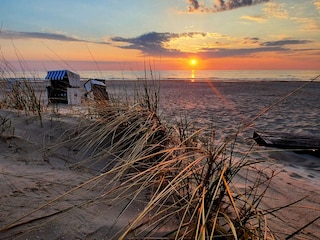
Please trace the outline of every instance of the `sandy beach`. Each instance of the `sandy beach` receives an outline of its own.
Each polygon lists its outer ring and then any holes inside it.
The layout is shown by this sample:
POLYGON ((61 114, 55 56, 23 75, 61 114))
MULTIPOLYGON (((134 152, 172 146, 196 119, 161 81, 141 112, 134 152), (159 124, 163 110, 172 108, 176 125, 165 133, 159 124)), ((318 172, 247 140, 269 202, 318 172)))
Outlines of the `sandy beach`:
MULTIPOLYGON (((265 174, 274 175, 261 204, 261 211, 271 211, 266 217, 268 224, 276 239, 284 239, 302 228, 292 239, 320 239, 320 158, 307 154, 301 154, 291 151, 280 149, 258 146, 252 138, 253 131, 270 131, 306 135, 320 138, 320 82, 314 82, 307 85, 287 98, 283 98, 302 86, 306 82, 223 82, 161 81, 160 86, 160 100, 159 113, 164 122, 170 125, 180 118, 186 118, 197 129, 206 129, 210 127, 215 129, 217 142, 222 141, 226 136, 237 133, 243 124, 247 126, 238 135, 233 154, 237 160, 247 153, 250 159, 262 161, 255 166, 265 174), (278 211, 272 211, 292 203, 296 203, 278 211), (283 100, 270 109, 267 109, 282 98, 283 100)), ((130 210, 119 216, 122 210, 129 200, 115 203, 112 196, 103 197, 108 188, 108 178, 103 177, 102 165, 86 165, 81 162, 89 157, 86 153, 80 154, 65 146, 54 147, 66 131, 77 128, 81 122, 78 117, 79 106, 59 108, 60 114, 52 113, 50 105, 43 115, 43 127, 35 117, 25 116, 24 112, 0 110, 1 120, 7 119, 9 124, 1 134, 0 147, 1 151, 0 158, 0 239, 111 239, 124 226, 134 219, 137 213, 144 208, 145 198, 130 205, 130 210)), ((123 94, 124 89, 130 93, 134 87, 134 81, 114 81, 106 83, 110 94, 123 94)), ((245 177, 255 178, 257 173, 252 168, 252 172, 240 172, 237 181, 233 183, 241 188, 245 177)))

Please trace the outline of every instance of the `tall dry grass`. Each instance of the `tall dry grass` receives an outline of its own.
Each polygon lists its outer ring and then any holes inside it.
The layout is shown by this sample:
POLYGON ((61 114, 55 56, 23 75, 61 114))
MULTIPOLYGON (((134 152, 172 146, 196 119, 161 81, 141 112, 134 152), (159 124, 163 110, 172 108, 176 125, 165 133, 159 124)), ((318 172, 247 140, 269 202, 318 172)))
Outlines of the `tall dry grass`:
MULTIPOLYGON (((44 111, 44 107, 43 100, 44 96, 37 94, 37 89, 36 82, 22 77, 16 78, 9 77, 12 75, 16 75, 14 69, 9 62, 7 62, 2 56, 2 61, 0 61, 0 83, 1 87, 0 94, 0 108, 18 110, 23 111, 26 116, 34 117, 39 120, 40 125, 42 126, 42 112, 44 111)), ((23 65, 22 61, 19 65, 23 65)))
POLYGON ((77 167, 92 165, 102 162, 101 174, 98 179, 109 179, 101 198, 115 203, 126 203, 115 219, 115 224, 130 207, 138 202, 143 206, 141 211, 122 228, 114 237, 120 239, 148 239, 152 238, 175 239, 273 239, 273 235, 266 223, 266 213, 258 207, 272 178, 272 173, 268 175, 254 166, 256 162, 251 160, 246 156, 239 160, 234 158, 232 153, 236 142, 237 134, 221 142, 215 139, 214 128, 211 136, 203 142, 202 130, 189 129, 187 122, 182 121, 175 126, 167 126, 158 115, 159 89, 155 80, 141 80, 132 101, 121 104, 113 98, 108 102, 100 101, 94 106, 99 114, 95 114, 95 120, 81 126, 81 130, 67 132, 60 144, 67 145, 72 149, 83 149, 79 154, 88 156, 85 160, 76 164, 77 167), (256 177, 253 182, 250 178, 243 181, 251 183, 244 188, 239 188, 234 184, 239 172, 256 171, 256 177))
POLYGON ((0 116, 0 137, 5 140, 14 136, 15 130, 15 129, 11 121, 11 119, 5 116, 0 116))
MULTIPOLYGON (((121 239, 134 238, 195 239, 274 239, 272 230, 268 228, 267 221, 268 214, 275 214, 278 209, 262 210, 260 205, 263 198, 275 173, 269 169, 258 169, 256 161, 245 155, 241 158, 235 158, 233 154, 236 147, 237 134, 229 137, 222 141, 216 141, 213 128, 211 136, 203 140, 202 130, 191 129, 187 121, 182 121, 174 126, 167 126, 157 114, 158 98, 158 89, 149 87, 154 80, 141 82, 143 91, 139 91, 133 103, 124 105, 123 109, 113 108, 112 104, 105 106, 105 113, 95 122, 73 138, 73 145, 90 151, 91 160, 97 161, 109 159, 102 177, 110 177, 110 184, 102 198, 112 197, 114 203, 126 201, 125 207, 121 210, 117 219, 129 209, 131 205, 146 198, 143 202, 143 209, 121 229, 115 237, 121 239), (242 185, 237 184, 242 177, 242 185)), ((257 115, 253 121, 279 103, 279 101, 257 115)), ((241 131, 252 123, 247 123, 238 129, 241 131)), ((100 113, 102 104, 98 103, 100 113)), ((282 100, 287 98, 295 93, 291 93, 282 100)))

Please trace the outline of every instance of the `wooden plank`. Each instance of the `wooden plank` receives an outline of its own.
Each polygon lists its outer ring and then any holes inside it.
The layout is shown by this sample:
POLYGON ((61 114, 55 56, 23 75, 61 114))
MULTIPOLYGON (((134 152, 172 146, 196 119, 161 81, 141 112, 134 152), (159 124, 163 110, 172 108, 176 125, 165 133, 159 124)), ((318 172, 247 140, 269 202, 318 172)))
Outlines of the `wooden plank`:
POLYGON ((253 135, 253 139, 257 142, 258 145, 285 149, 291 149, 303 152, 307 152, 307 151, 313 154, 314 155, 320 155, 320 138, 318 138, 311 136, 306 136, 296 135, 285 133, 267 132, 259 133, 255 131, 254 131, 253 135))

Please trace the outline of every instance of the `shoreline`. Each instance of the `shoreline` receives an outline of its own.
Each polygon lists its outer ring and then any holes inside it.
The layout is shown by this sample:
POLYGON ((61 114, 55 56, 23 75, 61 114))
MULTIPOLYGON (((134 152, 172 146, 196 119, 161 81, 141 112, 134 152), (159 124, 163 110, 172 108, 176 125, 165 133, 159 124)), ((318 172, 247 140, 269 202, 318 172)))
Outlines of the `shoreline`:
MULTIPOLYGON (((95 78, 107 80, 137 80, 138 78, 142 79, 153 77, 158 80, 174 80, 195 79, 206 80, 229 81, 227 80, 236 81, 240 81, 248 79, 250 81, 260 80, 265 81, 271 81, 275 80, 286 81, 307 81, 319 75, 320 69, 306 70, 202 70, 198 69, 178 70, 157 70, 155 65, 155 69, 127 70, 109 70, 103 71, 99 70, 87 71, 77 71, 73 69, 69 69, 80 75, 80 77, 84 79, 95 78)), ((21 72, 16 72, 11 74, 7 74, 7 78, 14 77, 20 77, 35 78, 39 79, 43 78, 47 75, 47 71, 42 71, 30 72, 25 71, 21 72)))
MULTIPOLYGON (((257 83, 262 82, 260 83, 266 82, 275 83, 279 82, 294 83, 318 82, 320 82, 320 74, 311 79, 301 80, 293 79, 294 80, 275 79, 229 79, 231 80, 225 79, 203 78, 167 78, 163 79, 153 78, 155 79, 149 78, 143 78, 131 79, 123 78, 107 79, 99 78, 91 77, 93 78, 87 77, 81 77, 80 80, 83 83, 91 79, 98 79, 103 80, 110 83, 115 82, 132 82, 153 81, 162 83, 169 82, 181 82, 202 83, 206 82, 221 83, 257 83)), ((25 81, 39 83, 49 82, 49 80, 42 78, 31 78, 17 77, 11 78, 4 78, 0 79, 0 82, 4 82, 25 81)))

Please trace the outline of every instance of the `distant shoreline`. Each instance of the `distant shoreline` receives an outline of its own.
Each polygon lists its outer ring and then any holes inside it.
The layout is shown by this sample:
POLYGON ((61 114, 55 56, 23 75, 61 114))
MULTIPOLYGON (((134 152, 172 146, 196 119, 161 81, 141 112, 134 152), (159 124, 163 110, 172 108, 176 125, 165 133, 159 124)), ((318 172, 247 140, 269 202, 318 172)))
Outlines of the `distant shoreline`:
MULTIPOLYGON (((240 80, 234 79, 227 80, 215 79, 194 79, 190 78, 180 79, 173 78, 163 79, 144 79, 140 78, 138 79, 101 79, 106 81, 107 82, 139 82, 147 80, 148 81, 170 82, 184 82, 201 83, 205 82, 224 83, 244 83, 265 82, 274 82, 272 83, 281 82, 295 83, 304 82, 310 82, 308 81, 320 82, 320 78, 316 80, 309 79, 305 80, 282 80, 276 79, 272 80, 268 79, 258 79, 254 80, 238 79, 240 80)), ((7 82, 22 81, 26 81, 36 83, 44 83, 49 82, 49 80, 42 78, 22 78, 16 77, 18 78, 10 78, 0 79, 0 82, 7 82)), ((81 78, 80 81, 84 83, 90 79, 100 79, 98 78, 81 78)))
MULTIPOLYGON (((108 81, 139 80, 150 79, 164 81, 169 80, 186 81, 190 81, 194 80, 199 82, 204 81, 235 82, 248 81, 252 82, 261 81, 286 81, 290 82, 295 81, 308 81, 320 74, 320 70, 264 70, 210 70, 171 70, 167 71, 163 70, 127 70, 123 71, 119 70, 113 71, 77 71, 70 69, 81 76, 79 77, 84 81, 90 79, 104 79, 108 81)), ((47 74, 47 71, 28 72, 23 72, 2 73, 1 79, 7 79, 22 78, 30 80, 43 80, 47 74)))

